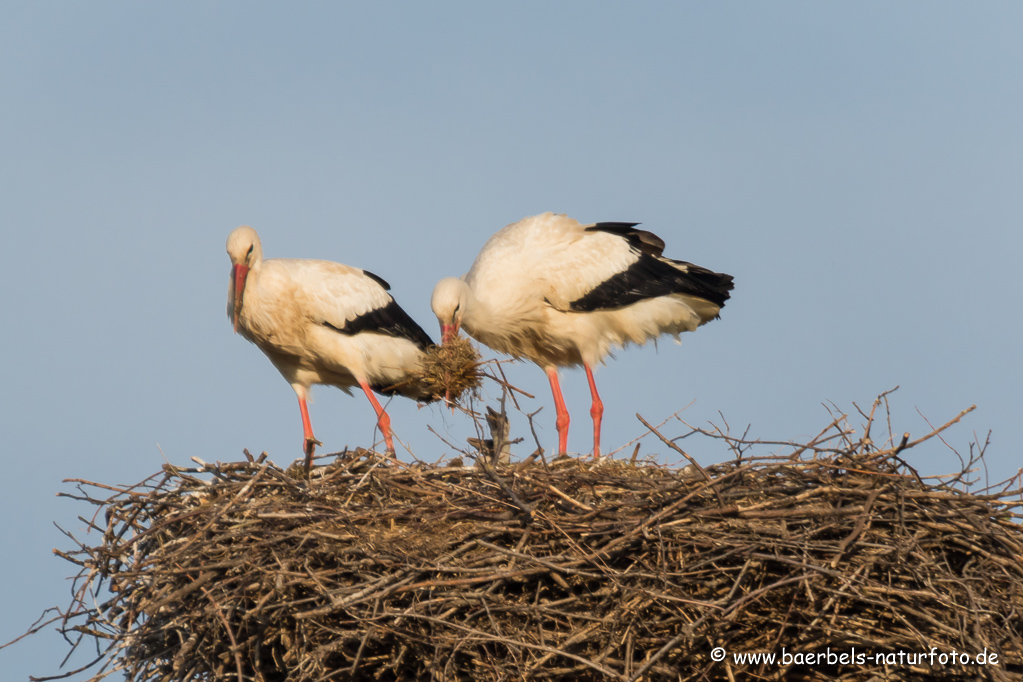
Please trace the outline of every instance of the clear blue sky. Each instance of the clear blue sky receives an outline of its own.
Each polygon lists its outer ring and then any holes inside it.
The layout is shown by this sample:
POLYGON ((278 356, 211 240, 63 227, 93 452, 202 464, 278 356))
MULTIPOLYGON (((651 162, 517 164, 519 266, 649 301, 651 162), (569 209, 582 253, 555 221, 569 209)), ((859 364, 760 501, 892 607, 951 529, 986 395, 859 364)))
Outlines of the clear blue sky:
MULTIPOLYGON (((294 393, 257 349, 232 333, 225 311, 229 266, 223 242, 238 223, 256 226, 268 256, 326 258, 366 268, 389 280, 401 305, 435 336, 428 295, 438 278, 464 273, 488 235, 509 222, 550 209, 588 221, 638 221, 668 242, 667 254, 735 275, 736 289, 721 318, 675 344, 626 350, 597 373, 606 406, 604 444, 619 446, 644 432, 634 413, 658 423, 679 409, 692 424, 721 419, 764 440, 798 439, 815 433, 828 421, 827 400, 847 411, 895 385, 893 429, 919 434, 975 402, 980 408, 946 438, 963 451, 975 433, 995 432, 987 463, 992 483, 1020 466, 1018 420, 1023 411, 1019 259, 1023 250, 1023 10, 1018 3, 887 2, 647 3, 6 2, 0 7, 0 317, 3 325, 0 430, 4 460, 0 640, 16 637, 46 606, 67 604, 72 566, 52 556, 52 547, 70 547, 53 523, 80 534, 86 506, 55 496, 66 477, 133 484, 170 462, 238 459, 244 446, 284 464, 300 456, 301 426, 294 393)), ((372 443, 374 418, 365 399, 320 386, 310 409, 325 451, 372 443)), ((450 453, 426 424, 458 443, 474 434, 462 416, 396 399, 389 406, 396 434, 426 461, 450 453)), ((4 680, 53 673, 66 650, 56 635, 40 635, 0 654, 4 680)), ((544 444, 556 445, 552 403, 542 371, 523 364, 509 370, 514 383, 535 393, 544 444)), ((588 391, 581 371, 562 380, 574 419, 570 450, 588 449, 588 391)), ((910 453, 910 461, 928 475, 953 471, 957 459, 939 444, 910 453)), ((726 457, 714 443, 686 442, 704 464, 726 457)), ((667 454, 647 438, 642 452, 667 454)), ((528 435, 520 418, 512 435, 528 435)))

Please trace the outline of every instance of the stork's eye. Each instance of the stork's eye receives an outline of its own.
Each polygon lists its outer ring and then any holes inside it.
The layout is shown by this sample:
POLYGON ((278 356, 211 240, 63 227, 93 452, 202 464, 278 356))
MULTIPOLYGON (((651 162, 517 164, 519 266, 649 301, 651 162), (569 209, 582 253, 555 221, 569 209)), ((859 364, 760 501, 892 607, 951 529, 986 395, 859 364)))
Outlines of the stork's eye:
POLYGON ((248 261, 254 249, 254 244, 251 244, 247 252, 245 257, 246 261, 248 261))

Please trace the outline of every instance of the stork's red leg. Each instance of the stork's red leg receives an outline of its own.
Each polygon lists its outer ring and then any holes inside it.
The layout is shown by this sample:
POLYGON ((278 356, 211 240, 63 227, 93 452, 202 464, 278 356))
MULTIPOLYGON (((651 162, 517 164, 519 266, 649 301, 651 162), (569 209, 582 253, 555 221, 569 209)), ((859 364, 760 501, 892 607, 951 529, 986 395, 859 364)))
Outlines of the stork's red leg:
POLYGON ((570 419, 559 384, 557 368, 552 366, 546 368, 546 372, 550 382, 555 403, 556 415, 556 425, 559 436, 559 446, 558 455, 567 454, 567 442, 570 419))
POLYGON ((395 453, 390 425, 390 420, 388 415, 375 396, 368 384, 365 380, 360 380, 360 385, 374 408, 378 418, 378 426, 384 438, 386 446, 386 453, 394 457, 395 453))
POLYGON ((314 437, 308 412, 305 389, 295 388, 298 397, 302 420, 304 433, 303 450, 306 456, 305 466, 307 473, 310 471, 315 447, 322 444, 314 437))
POLYGON ((584 364, 592 398, 592 404, 590 412, 593 422, 594 435, 593 446, 593 457, 597 459, 600 455, 600 438, 603 409, 603 404, 599 396, 591 368, 588 364, 584 364))

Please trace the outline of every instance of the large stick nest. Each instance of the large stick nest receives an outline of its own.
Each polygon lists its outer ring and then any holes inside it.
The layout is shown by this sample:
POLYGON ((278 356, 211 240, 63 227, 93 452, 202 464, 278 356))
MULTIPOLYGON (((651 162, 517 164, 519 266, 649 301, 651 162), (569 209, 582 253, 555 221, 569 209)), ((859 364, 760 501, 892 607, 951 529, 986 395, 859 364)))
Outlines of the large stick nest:
MULTIPOLYGON (((106 656, 95 679, 120 669, 132 681, 495 680, 895 679, 1023 679, 1023 541, 1019 492, 968 493, 960 477, 924 481, 902 461, 905 451, 927 438, 876 447, 866 433, 857 438, 837 420, 811 443, 783 445, 775 456, 742 457, 714 466, 663 467, 633 460, 536 460, 512 464, 396 465, 365 451, 342 454, 306 479, 261 457, 238 463, 179 468, 170 466, 139 485, 122 487, 79 482, 80 498, 98 506, 90 526, 102 536, 62 556, 80 566, 72 607, 58 618, 65 633, 100 645, 106 656), (951 652, 975 656, 987 650, 989 665, 948 663, 951 652), (740 663, 734 654, 775 652, 776 663, 740 663), (836 656, 852 652, 872 658, 841 663, 836 656), (947 660, 897 657, 935 651, 947 660), (712 659, 716 646, 729 654, 721 663, 712 659)), ((744 455, 744 441, 717 433, 744 455)), ((685 455, 677 445, 654 430, 665 446, 685 455)))

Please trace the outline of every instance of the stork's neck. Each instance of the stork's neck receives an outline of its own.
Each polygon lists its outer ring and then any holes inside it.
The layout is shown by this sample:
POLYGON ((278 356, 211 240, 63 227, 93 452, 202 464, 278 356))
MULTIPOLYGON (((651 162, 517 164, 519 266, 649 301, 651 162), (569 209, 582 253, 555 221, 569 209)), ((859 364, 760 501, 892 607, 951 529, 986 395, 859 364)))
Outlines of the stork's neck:
POLYGON ((251 281, 254 285, 259 278, 262 268, 262 258, 255 257, 250 259, 250 263, 247 276, 246 289, 251 281))
POLYGON ((471 333, 477 330, 485 330, 487 326, 487 321, 493 319, 489 305, 477 297, 470 286, 462 280, 461 285, 463 300, 461 315, 462 325, 467 331, 471 333))

